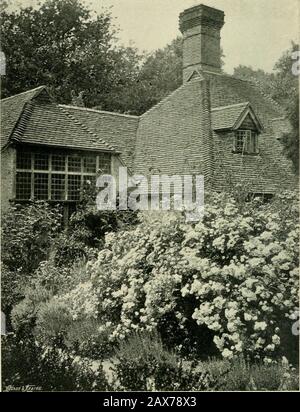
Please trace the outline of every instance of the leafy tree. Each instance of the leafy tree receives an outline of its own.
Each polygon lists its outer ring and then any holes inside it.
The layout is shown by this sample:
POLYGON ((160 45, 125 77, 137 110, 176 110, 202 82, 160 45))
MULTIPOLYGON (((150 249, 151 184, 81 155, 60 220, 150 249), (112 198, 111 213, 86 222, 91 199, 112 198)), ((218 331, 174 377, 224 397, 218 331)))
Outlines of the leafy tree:
POLYGON ((234 76, 246 80, 258 82, 262 88, 264 92, 268 94, 284 108, 288 109, 291 99, 297 99, 299 94, 298 79, 292 72, 292 66, 294 62, 292 55, 293 52, 299 49, 298 45, 292 42, 290 49, 284 52, 280 58, 275 64, 273 73, 268 73, 260 69, 254 70, 252 67, 240 65, 234 69, 234 76))
POLYGON ((139 114, 143 113, 156 104, 182 84, 182 40, 179 36, 163 49, 160 49, 149 55, 146 59, 140 70, 135 91, 135 95, 136 99, 139 103, 137 107, 136 113, 139 114))
POLYGON ((117 92, 128 83, 137 70, 139 58, 134 48, 117 48, 115 42, 116 30, 112 22, 112 18, 109 12, 105 10, 98 15, 88 9, 81 0, 47 0, 37 8, 26 7, 16 11, 9 11, 5 6, 1 13, 2 21, 1 29, 2 47, 7 59, 7 73, 3 80, 2 89, 2 97, 6 97, 43 84, 48 86, 51 93, 59 103, 68 103, 77 96, 81 96, 84 105, 91 107, 100 104, 105 109, 115 109, 111 104, 111 95, 117 92))
POLYGON ((299 174, 299 97, 291 101, 287 110, 287 114, 290 121, 292 127, 290 132, 286 133, 283 137, 282 141, 284 146, 284 150, 283 151, 286 156, 291 159, 294 167, 295 172, 299 174))
POLYGON ((266 72, 261 69, 256 70, 249 66, 240 65, 234 69, 233 76, 245 80, 251 81, 259 84, 263 91, 265 93, 271 96, 274 94, 274 88, 275 74, 266 72))
POLYGON ((299 77, 294 75, 292 71, 292 65, 296 62, 292 57, 292 53, 299 50, 299 45, 293 42, 292 41, 290 49, 286 50, 275 65, 274 68, 275 72, 274 85, 274 90, 272 96, 279 103, 290 112, 291 102, 299 99, 299 77))

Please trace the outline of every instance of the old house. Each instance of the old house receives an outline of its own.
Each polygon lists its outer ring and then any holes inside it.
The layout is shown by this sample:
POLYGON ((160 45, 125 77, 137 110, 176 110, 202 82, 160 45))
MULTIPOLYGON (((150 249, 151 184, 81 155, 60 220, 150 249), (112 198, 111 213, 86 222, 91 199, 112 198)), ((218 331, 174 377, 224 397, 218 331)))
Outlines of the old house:
POLYGON ((284 111, 269 97, 263 94, 258 85, 221 73, 221 58, 220 34, 224 21, 224 12, 199 4, 180 13, 179 26, 183 36, 183 85, 140 117, 56 104, 49 96, 44 86, 2 100, 1 144, 2 150, 2 208, 6 208, 10 200, 25 201, 31 199, 39 199, 64 202, 68 207, 78 201, 81 188, 85 181, 94 181, 98 169, 116 174, 120 165, 127 166, 131 172, 148 176, 154 173, 173 175, 204 174, 206 187, 219 191, 225 190, 232 184, 241 183, 249 188, 250 192, 272 195, 280 189, 287 189, 294 185, 295 181, 290 162, 283 156, 280 138, 289 125, 284 116, 284 111))

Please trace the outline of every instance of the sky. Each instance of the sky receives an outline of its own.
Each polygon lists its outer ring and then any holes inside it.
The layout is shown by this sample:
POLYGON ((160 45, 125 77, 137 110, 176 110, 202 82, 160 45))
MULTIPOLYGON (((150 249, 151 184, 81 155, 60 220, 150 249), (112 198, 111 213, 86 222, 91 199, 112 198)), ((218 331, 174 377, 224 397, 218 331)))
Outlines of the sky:
MULTIPOLYGON (((85 0, 96 12, 101 12, 102 7, 111 7, 111 13, 120 29, 119 38, 120 43, 126 46, 132 43, 139 49, 149 52, 165 46, 180 34, 178 27, 178 17, 180 12, 187 8, 202 3, 223 10, 225 14, 225 24, 221 32, 221 44, 225 57, 225 71, 230 73, 240 64, 270 72, 283 52, 289 48, 291 41, 299 42, 300 28, 300 0, 155 0, 85 0)), ((23 5, 34 4, 39 0, 12 0, 23 5)))

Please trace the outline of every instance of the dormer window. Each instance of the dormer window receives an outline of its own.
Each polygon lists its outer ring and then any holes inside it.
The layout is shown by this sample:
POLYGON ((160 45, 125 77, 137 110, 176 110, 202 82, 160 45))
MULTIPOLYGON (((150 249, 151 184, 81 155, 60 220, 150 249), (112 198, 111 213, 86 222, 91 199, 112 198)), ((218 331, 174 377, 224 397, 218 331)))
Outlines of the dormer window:
POLYGON ((212 127, 215 132, 225 137, 233 136, 232 147, 233 153, 246 154, 259 154, 258 141, 258 136, 262 133, 263 129, 262 124, 252 108, 249 102, 245 102, 227 106, 217 107, 211 110, 212 127))
POLYGON ((238 153, 247 154, 257 154, 258 152, 258 135, 256 131, 250 130, 244 130, 238 129, 240 130, 235 131, 234 142, 234 152, 238 153))

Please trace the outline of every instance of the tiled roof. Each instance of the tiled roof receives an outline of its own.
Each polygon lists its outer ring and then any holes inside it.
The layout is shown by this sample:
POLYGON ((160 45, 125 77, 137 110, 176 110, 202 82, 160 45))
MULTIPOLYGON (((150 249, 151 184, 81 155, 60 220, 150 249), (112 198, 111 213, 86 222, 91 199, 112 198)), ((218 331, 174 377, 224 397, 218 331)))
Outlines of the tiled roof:
POLYGON ((212 127, 214 130, 218 130, 233 129, 236 122, 245 110, 249 105, 248 101, 243 103, 240 103, 232 105, 219 107, 212 109, 211 113, 212 119, 212 127))
POLYGON ((258 118, 251 106, 249 102, 213 108, 211 111, 212 130, 235 130, 241 127, 246 118, 249 117, 251 122, 258 131, 261 132, 263 128, 261 122, 258 118))
POLYGON ((45 86, 41 86, 39 87, 20 94, 6 98, 1 100, 1 148, 7 144, 10 137, 17 124, 26 104, 39 94, 41 91, 45 89, 45 86))
POLYGON ((5 99, 1 101, 2 115, 2 126, 1 130, 2 142, 2 147, 8 143, 9 139, 24 143, 89 150, 118 152, 116 148, 102 139, 100 135, 89 129, 86 125, 81 123, 77 118, 73 116, 72 112, 52 102, 50 97, 43 86, 42 87, 5 99))
POLYGON ((197 80, 185 84, 140 117, 135 154, 134 171, 143 175, 148 176, 152 174, 161 174, 176 175, 209 173, 208 156, 208 145, 204 143, 210 139, 210 123, 209 116, 207 86, 206 81, 197 80))
POLYGON ((86 126, 90 130, 97 135, 99 139, 105 140, 108 144, 112 146, 120 153, 121 158, 127 167, 132 168, 133 159, 135 147, 136 136, 139 119, 137 116, 126 115, 78 107, 60 105, 59 107, 64 109, 64 111, 68 113, 78 120, 82 124, 86 126))
POLYGON ((269 118, 274 118, 282 116, 284 113, 282 108, 268 96, 264 95, 258 85, 248 81, 238 79, 232 76, 204 71, 202 73, 204 77, 210 81, 210 88, 211 108, 213 109, 217 107, 233 105, 248 102, 264 124, 264 119, 269 118))
POLYGON ((62 107, 50 102, 32 102, 32 112, 28 120, 20 142, 70 148, 89 150, 112 151, 116 149, 107 143, 81 123, 66 110, 62 107))

